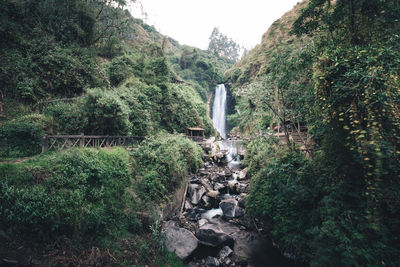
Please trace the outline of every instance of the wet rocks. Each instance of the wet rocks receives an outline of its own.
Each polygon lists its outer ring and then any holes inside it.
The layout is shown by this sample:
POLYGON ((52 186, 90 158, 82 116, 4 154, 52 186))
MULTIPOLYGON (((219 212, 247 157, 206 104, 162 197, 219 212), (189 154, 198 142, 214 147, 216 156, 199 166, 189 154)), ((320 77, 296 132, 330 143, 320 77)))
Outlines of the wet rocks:
POLYGON ((230 169, 226 169, 228 170, 225 170, 225 177, 231 177, 233 173, 230 169))
MULTIPOLYGON (((236 160, 237 156, 230 154, 226 157, 232 158, 236 165, 228 164, 225 159, 225 154, 233 152, 216 149, 214 143, 206 145, 205 153, 210 153, 204 158, 209 161, 194 175, 190 177, 187 195, 184 205, 184 216, 179 218, 179 225, 185 228, 192 236, 187 238, 197 240, 198 248, 194 251, 180 252, 180 245, 168 249, 177 253, 180 258, 190 258, 189 266, 251 266, 254 249, 261 241, 262 237, 254 228, 254 222, 251 216, 246 214, 244 209, 249 185, 247 174, 247 169, 240 170, 240 162, 236 160)), ((170 233, 169 242, 179 242, 177 238, 187 239, 181 233, 180 227, 175 226, 170 233)), ((190 235, 186 232, 184 234, 190 235)))
POLYGON ((222 184, 217 182, 217 183, 214 184, 214 190, 216 190, 220 192, 222 192, 220 191, 226 188, 226 186, 222 184))
POLYGON ((193 251, 197 248, 198 244, 198 240, 190 231, 183 228, 177 227, 174 223, 170 221, 166 227, 166 239, 165 244, 167 250, 176 254, 180 259, 185 259, 191 255, 193 251))
POLYGON ((220 192, 216 190, 211 190, 209 191, 208 191, 206 195, 211 198, 214 198, 215 199, 219 196, 220 192))
POLYGON ((220 266, 220 262, 214 257, 212 257, 208 256, 205 261, 205 266, 208 267, 215 267, 220 266))
POLYGON ((212 206, 211 202, 210 201, 210 197, 206 196, 208 195, 203 195, 202 199, 202 203, 205 208, 208 208, 212 206))
POLYGON ((213 231, 215 230, 209 229, 205 229, 201 228, 196 231, 195 235, 201 244, 208 246, 215 247, 221 246, 224 245, 232 245, 234 241, 232 237, 231 236, 224 233, 213 231))
POLYGON ((219 259, 224 259, 231 255, 231 253, 234 251, 228 246, 226 246, 222 248, 218 255, 219 259))
POLYGON ((206 219, 200 219, 198 222, 198 226, 201 227, 207 223, 208 223, 208 220, 206 219))
POLYGON ((240 171, 237 177, 238 180, 243 180, 247 179, 247 177, 248 167, 240 171))
POLYGON ((198 170, 198 174, 201 176, 205 176, 208 175, 208 171, 206 169, 202 168, 198 170))
POLYGON ((252 217, 247 214, 244 214, 243 216, 238 219, 237 223, 245 228, 245 229, 252 230, 254 229, 254 225, 252 217))
POLYGON ((206 211, 202 209, 193 208, 186 211, 183 215, 184 216, 189 220, 195 222, 201 219, 202 218, 202 214, 206 211))
POLYGON ((229 181, 228 182, 228 186, 231 192, 235 194, 247 193, 248 191, 248 184, 246 183, 242 183, 236 180, 231 180, 229 181))
POLYGON ((254 232, 240 231, 233 234, 234 238, 233 254, 235 261, 240 264, 250 262, 253 260, 255 252, 260 252, 258 248, 263 247, 264 239, 254 232))
POLYGON ((239 183, 237 180, 231 180, 229 181, 228 182, 228 186, 231 191, 232 192, 236 192, 236 188, 239 183))
POLYGON ((206 193, 206 188, 205 190, 204 186, 197 184, 190 184, 189 187, 189 195, 191 203, 195 205, 199 204, 203 195, 206 193))
POLYGON ((234 217, 237 218, 241 217, 245 215, 245 210, 237 206, 235 209, 235 212, 234 217))
POLYGON ((245 206, 247 195, 246 193, 241 193, 239 196, 238 203, 239 207, 244 208, 245 208, 245 206))
POLYGON ((223 212, 223 216, 229 219, 231 219, 235 217, 235 213, 238 203, 235 199, 225 199, 227 200, 222 200, 219 205, 223 212))
POLYGON ((200 179, 201 184, 202 184, 207 191, 208 191, 212 190, 212 186, 210 182, 207 178, 204 178, 200 179))
POLYGON ((186 200, 185 199, 184 208, 186 210, 188 210, 193 208, 192 204, 188 201, 186 200))

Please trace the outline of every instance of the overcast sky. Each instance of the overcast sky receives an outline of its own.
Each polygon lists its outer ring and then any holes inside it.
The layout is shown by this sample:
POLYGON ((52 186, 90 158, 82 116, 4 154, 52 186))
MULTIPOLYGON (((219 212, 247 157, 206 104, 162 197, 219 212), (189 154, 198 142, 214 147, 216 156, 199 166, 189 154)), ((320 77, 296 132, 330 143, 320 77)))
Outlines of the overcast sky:
MULTIPOLYGON (((210 35, 214 27, 219 27, 221 32, 247 48, 251 48, 261 42, 261 38, 271 24, 292 8, 295 4, 302 0, 141 0, 142 8, 147 14, 147 23, 154 26, 158 31, 175 39, 180 43, 197 47, 203 49, 207 49, 210 35)), ((136 7, 130 9, 135 17, 141 16, 140 8, 136 7)))

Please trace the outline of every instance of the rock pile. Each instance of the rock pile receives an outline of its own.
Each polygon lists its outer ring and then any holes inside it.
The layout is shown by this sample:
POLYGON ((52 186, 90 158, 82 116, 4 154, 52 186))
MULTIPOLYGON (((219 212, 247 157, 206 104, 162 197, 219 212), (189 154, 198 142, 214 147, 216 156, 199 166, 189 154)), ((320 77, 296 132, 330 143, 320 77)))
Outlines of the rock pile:
POLYGON ((253 219, 245 213, 244 206, 249 188, 249 181, 246 175, 248 169, 231 169, 226 166, 226 162, 221 165, 222 157, 209 157, 209 155, 218 150, 213 143, 207 143, 208 149, 204 149, 210 153, 204 157, 208 161, 190 179, 182 216, 176 217, 173 222, 167 222, 164 226, 167 236, 167 249, 175 253, 182 259, 186 260, 189 266, 245 266, 252 263, 252 251, 258 250, 254 247, 262 243, 263 237, 256 231, 253 219))

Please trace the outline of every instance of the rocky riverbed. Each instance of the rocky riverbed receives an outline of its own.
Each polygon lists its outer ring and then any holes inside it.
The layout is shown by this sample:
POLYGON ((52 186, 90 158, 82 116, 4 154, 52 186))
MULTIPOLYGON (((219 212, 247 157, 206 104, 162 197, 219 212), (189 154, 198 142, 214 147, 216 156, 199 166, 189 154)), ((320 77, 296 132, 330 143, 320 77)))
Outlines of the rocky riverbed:
POLYGON ((182 211, 179 215, 168 221, 164 222, 163 228, 166 233, 166 247, 169 251, 173 252, 191 266, 294 266, 293 262, 283 257, 264 234, 252 217, 245 212, 245 203, 249 190, 250 182, 247 176, 247 169, 242 167, 239 160, 238 147, 234 141, 222 141, 226 143, 209 142, 204 148, 207 153, 204 157, 206 161, 201 169, 194 175, 190 177, 187 192, 182 211), (219 150, 217 146, 224 148, 219 150))

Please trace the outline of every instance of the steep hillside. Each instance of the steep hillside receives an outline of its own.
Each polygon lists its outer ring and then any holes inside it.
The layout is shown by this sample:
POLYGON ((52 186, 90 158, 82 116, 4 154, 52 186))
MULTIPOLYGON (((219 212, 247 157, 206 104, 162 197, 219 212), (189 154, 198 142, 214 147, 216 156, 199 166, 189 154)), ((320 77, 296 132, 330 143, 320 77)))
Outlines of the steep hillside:
POLYGON ((223 72, 231 66, 223 59, 196 48, 181 45, 170 37, 161 34, 141 20, 134 18, 115 1, 113 5, 106 1, 82 1, 78 0, 63 4, 62 9, 53 1, 6 1, 0 8, 0 14, 3 22, 0 27, 1 42, 0 85, 0 148, 0 157, 14 157, 30 155, 39 151, 40 137, 45 134, 115 134, 152 135, 162 130, 181 133, 185 132, 186 127, 197 126, 205 128, 207 136, 213 132, 213 126, 207 114, 207 100, 211 89, 222 80, 223 72), (37 114, 39 101, 78 97, 73 103, 52 105, 42 114, 37 114), (23 140, 30 140, 25 147, 23 140), (188 56, 187 50, 195 54, 188 56))
MULTIPOLYGON (((312 67, 309 61, 305 60, 301 62, 292 62, 292 65, 286 64, 282 65, 282 57, 294 59, 300 54, 307 50, 312 50, 313 44, 314 43, 312 37, 306 36, 298 37, 291 34, 292 26, 297 17, 300 15, 301 9, 305 7, 308 2, 307 0, 299 3, 291 10, 273 23, 262 37, 262 41, 231 68, 225 74, 226 78, 230 83, 232 92, 235 97, 236 107, 235 105, 236 112, 228 116, 228 123, 234 126, 245 135, 252 135, 258 133, 275 124, 279 123, 279 119, 275 115, 266 105, 266 101, 265 82, 271 85, 274 83, 266 81, 268 75, 271 76, 274 71, 278 68, 282 69, 297 68, 302 67, 298 70, 304 72, 311 71, 312 67)), ((301 82, 305 85, 309 82, 309 72, 301 75, 303 77, 301 82)), ((273 90, 269 90, 268 96, 274 95, 273 90)), ((293 114, 293 116, 301 116, 301 114, 293 114)))
POLYGON ((164 249, 163 235, 160 231, 159 211, 170 202, 177 189, 185 185, 188 175, 202 165, 202 149, 193 142, 179 133, 184 133, 187 127, 199 126, 205 129, 206 135, 212 134, 214 130, 208 114, 206 101, 211 88, 222 79, 222 73, 230 66, 223 60, 198 49, 181 45, 171 38, 160 34, 154 28, 131 16, 123 7, 124 0, 107 0, 2 0, 0 6, 0 226, 0 265, 49 266, 185 266, 178 258, 164 249), (136 144, 128 150, 121 148, 77 148, 41 153, 42 136, 47 135, 132 135, 145 137, 143 142, 136 144), (39 112, 39 101, 55 100, 68 97, 68 101, 51 102, 39 112), (185 58, 187 50, 193 51, 198 56, 185 58))
POLYGON ((226 72, 227 79, 231 81, 234 85, 239 86, 250 82, 267 73, 268 73, 273 54, 276 53, 285 48, 292 49, 298 49, 311 41, 309 37, 305 37, 299 38, 290 34, 294 22, 300 14, 300 10, 305 7, 307 1, 301 1, 294 8, 286 13, 279 19, 274 22, 263 35, 261 43, 252 49, 238 62, 226 72))
POLYGON ((260 44, 228 72, 237 102, 236 114, 230 118, 243 134, 251 135, 252 139, 247 149, 246 163, 249 167, 248 174, 253 182, 246 206, 247 210, 268 225, 269 233, 281 250, 297 260, 308 262, 312 266, 396 266, 400 264, 398 256, 400 249, 399 237, 400 221, 396 215, 400 210, 400 150, 400 78, 400 4, 398 0, 381 1, 377 0, 331 1, 309 0, 298 5, 271 26, 260 44), (313 141, 300 146, 294 139, 302 134, 313 141), (275 135, 279 131, 285 138, 285 142, 280 141, 275 135), (302 150, 311 143, 306 153, 302 150))

